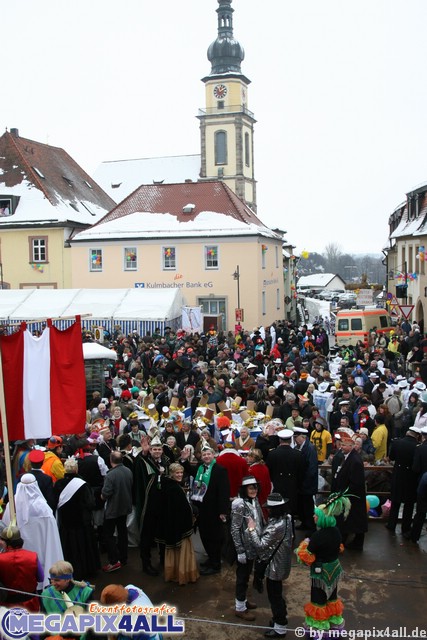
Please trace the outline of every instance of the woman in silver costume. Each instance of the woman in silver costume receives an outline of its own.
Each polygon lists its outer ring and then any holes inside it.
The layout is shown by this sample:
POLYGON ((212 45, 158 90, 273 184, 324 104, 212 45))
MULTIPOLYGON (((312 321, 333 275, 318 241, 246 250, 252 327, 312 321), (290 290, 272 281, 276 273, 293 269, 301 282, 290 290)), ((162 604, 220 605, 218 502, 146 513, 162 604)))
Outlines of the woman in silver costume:
POLYGON ((242 479, 242 483, 239 492, 239 497, 233 500, 231 510, 231 534, 237 555, 235 598, 235 615, 246 621, 254 621, 255 617, 251 610, 256 608, 256 604, 249 602, 246 597, 249 580, 257 553, 253 545, 245 540, 245 534, 248 524, 248 519, 252 518, 255 523, 256 530, 260 536, 263 525, 263 518, 261 508, 257 497, 259 486, 254 476, 247 476, 242 479))
POLYGON ((264 637, 275 638, 285 637, 287 632, 287 611, 286 602, 283 596, 283 588, 282 581, 288 577, 290 572, 293 535, 292 526, 292 517, 287 513, 286 504, 287 500, 278 493, 273 493, 268 496, 266 506, 269 511, 268 521, 261 534, 257 532, 255 519, 248 518, 248 526, 245 534, 247 542, 256 548, 259 559, 265 563, 265 570, 267 593, 273 616, 273 628, 265 632, 264 637))

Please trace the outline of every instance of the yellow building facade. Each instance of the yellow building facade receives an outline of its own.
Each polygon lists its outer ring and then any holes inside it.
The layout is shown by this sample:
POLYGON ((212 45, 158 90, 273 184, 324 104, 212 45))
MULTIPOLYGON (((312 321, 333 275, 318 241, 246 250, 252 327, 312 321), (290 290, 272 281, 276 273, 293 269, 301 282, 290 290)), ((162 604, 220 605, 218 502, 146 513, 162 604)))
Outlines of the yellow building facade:
POLYGON ((250 209, 235 196, 223 182, 201 182, 178 185, 143 185, 93 227, 74 236, 72 243, 72 288, 105 288, 119 287, 162 288, 180 288, 186 306, 201 306, 204 315, 221 316, 222 327, 232 331, 240 318, 245 328, 268 324, 284 317, 284 305, 282 237, 264 226, 250 209), (185 208, 192 208, 191 213, 184 213, 185 208))

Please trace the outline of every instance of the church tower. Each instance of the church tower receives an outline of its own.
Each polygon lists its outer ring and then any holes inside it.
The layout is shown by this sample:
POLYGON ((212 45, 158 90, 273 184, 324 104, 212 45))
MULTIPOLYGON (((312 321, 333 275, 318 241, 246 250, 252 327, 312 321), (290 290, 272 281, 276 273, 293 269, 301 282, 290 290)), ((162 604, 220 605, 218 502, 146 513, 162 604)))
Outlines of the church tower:
POLYGON ((244 49, 233 35, 233 15, 232 0, 218 0, 218 37, 208 48, 207 57, 211 64, 211 73, 202 79, 205 84, 205 109, 199 111, 201 138, 201 179, 222 179, 249 206, 256 212, 256 182, 254 176, 254 144, 253 139, 255 118, 253 114, 248 108, 248 87, 250 80, 241 73, 241 63, 244 58, 244 49))

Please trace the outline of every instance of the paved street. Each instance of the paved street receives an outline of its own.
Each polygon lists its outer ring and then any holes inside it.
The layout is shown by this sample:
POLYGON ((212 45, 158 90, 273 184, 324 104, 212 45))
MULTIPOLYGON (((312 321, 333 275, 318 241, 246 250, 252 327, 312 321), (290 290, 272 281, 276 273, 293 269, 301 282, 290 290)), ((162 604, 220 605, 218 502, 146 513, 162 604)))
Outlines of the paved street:
MULTIPOLYGON (((405 540, 398 534, 392 537, 380 521, 371 521, 363 554, 353 551, 344 553, 342 561, 346 574, 341 584, 340 594, 345 604, 346 629, 353 630, 391 629, 398 629, 406 624, 408 634, 417 627, 427 629, 426 603, 427 593, 427 530, 423 532, 419 546, 405 540)), ((185 638, 192 640, 208 640, 216 638, 230 638, 237 640, 261 638, 265 629, 255 627, 268 625, 270 610, 266 594, 249 593, 251 597, 258 605, 256 622, 240 625, 238 619, 233 615, 234 595, 234 568, 224 567, 221 576, 200 577, 197 583, 180 587, 171 583, 165 584, 161 576, 152 578, 142 573, 138 550, 130 549, 130 563, 120 571, 110 574, 99 574, 97 582, 97 594, 107 584, 115 582, 125 584, 133 583, 145 590, 155 604, 166 602, 176 606, 180 615, 186 620, 185 638)), ((303 604, 308 600, 309 592, 308 569, 297 565, 295 561, 285 587, 289 620, 289 638, 297 637, 293 630, 301 625, 303 617, 303 604)), ((202 558, 200 543, 196 535, 195 544, 198 556, 202 558)))

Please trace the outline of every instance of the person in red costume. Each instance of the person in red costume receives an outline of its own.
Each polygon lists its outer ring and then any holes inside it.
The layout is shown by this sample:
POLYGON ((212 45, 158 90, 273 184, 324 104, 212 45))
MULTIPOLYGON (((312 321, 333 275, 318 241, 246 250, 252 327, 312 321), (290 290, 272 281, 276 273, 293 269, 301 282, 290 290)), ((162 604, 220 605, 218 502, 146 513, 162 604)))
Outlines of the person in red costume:
POLYGON ((4 552, 0 554, 0 582, 2 586, 0 590, 0 605, 9 608, 22 607, 31 612, 38 612, 40 608, 38 596, 29 597, 28 593, 36 593, 37 583, 43 581, 44 577, 43 570, 36 553, 22 548, 24 543, 19 530, 16 526, 10 525, 1 531, 0 538, 5 546, 4 552))
POLYGON ((216 459, 217 464, 225 468, 227 472, 230 486, 230 497, 235 499, 239 494, 239 490, 241 486, 243 477, 247 475, 248 469, 246 460, 237 452, 232 443, 226 443, 223 450, 220 453, 216 459))
POLYGON ((256 478, 259 486, 258 494, 258 498, 261 505, 262 511, 265 519, 268 520, 268 510, 265 506, 268 496, 272 491, 272 485, 269 470, 264 460, 260 449, 252 448, 247 455, 248 473, 256 478))

